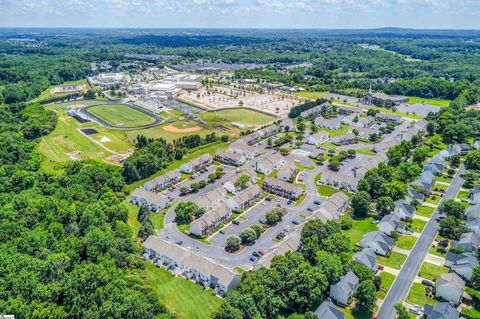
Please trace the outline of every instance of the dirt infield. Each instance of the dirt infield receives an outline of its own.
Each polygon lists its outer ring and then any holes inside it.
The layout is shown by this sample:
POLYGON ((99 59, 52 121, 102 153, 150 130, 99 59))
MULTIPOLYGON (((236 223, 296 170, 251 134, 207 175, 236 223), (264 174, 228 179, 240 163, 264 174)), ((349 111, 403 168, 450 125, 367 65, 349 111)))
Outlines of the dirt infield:
POLYGON ((169 132, 180 133, 187 133, 194 132, 202 130, 202 127, 198 126, 196 126, 188 128, 180 129, 182 128, 177 128, 171 125, 167 125, 169 126, 164 126, 163 129, 169 132))

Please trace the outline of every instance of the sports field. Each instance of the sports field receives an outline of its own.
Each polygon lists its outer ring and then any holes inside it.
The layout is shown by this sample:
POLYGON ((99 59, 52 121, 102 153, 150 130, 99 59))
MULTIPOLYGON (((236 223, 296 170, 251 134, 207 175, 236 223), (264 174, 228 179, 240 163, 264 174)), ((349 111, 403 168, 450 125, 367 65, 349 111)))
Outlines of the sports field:
POLYGON ((202 119, 209 122, 213 124, 225 125, 229 125, 233 122, 238 123, 245 125, 249 127, 256 127, 264 125, 271 122, 275 120, 275 117, 259 112, 249 109, 244 109, 236 108, 234 109, 226 109, 218 111, 212 112, 206 112, 201 115, 202 119))
POLYGON ((140 126, 150 124, 156 120, 154 118, 143 113, 135 110, 125 105, 119 104, 108 105, 101 105, 92 107, 88 109, 88 112, 96 116, 109 124, 113 126, 124 126, 129 127, 140 126))

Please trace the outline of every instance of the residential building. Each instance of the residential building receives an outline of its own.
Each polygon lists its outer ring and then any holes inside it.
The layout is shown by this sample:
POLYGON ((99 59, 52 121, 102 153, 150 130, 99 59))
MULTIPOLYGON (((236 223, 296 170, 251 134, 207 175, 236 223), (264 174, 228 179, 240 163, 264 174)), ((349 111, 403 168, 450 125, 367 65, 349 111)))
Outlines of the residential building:
POLYGON ((356 114, 349 114, 351 115, 343 116, 340 120, 341 124, 349 125, 353 125, 355 120, 359 116, 356 114))
POLYGON ((397 216, 398 217, 402 220, 409 220, 413 218, 416 210, 415 206, 408 203, 404 200, 399 200, 395 201, 395 206, 394 210, 392 214, 397 216))
POLYGON ((237 141, 238 143, 242 143, 250 146, 256 143, 262 139, 263 137, 264 136, 257 131, 250 134, 237 141))
POLYGON ((193 221, 190 225, 190 233, 197 236, 202 236, 210 233, 218 226, 227 222, 231 215, 231 210, 226 204, 222 204, 222 205, 214 209, 207 212, 202 216, 193 221))
POLYGON ((476 150, 480 150, 480 140, 478 140, 474 142, 474 149, 476 150))
POLYGON ((289 182, 293 182, 298 172, 298 171, 297 167, 295 163, 291 161, 287 161, 279 171, 278 170, 277 177, 278 179, 289 182))
POLYGON ((480 238, 473 232, 466 232, 468 233, 463 233, 458 241, 452 241, 452 246, 461 249, 466 252, 476 252, 478 248, 480 245, 480 238))
POLYGON ((375 253, 382 256, 386 256, 392 249, 396 241, 391 237, 380 231, 373 231, 364 235, 363 239, 359 242, 360 247, 372 249, 375 253))
POLYGON ((437 155, 433 157, 424 165, 423 169, 424 171, 428 171, 435 175, 441 175, 447 166, 447 163, 445 159, 438 155, 437 155))
POLYGON ((474 189, 471 191, 470 196, 470 204, 473 205, 480 205, 480 185, 475 185, 474 189))
POLYGON ((275 170, 279 169, 284 163, 285 161, 283 157, 284 156, 278 155, 280 154, 275 153, 261 160, 256 163, 256 171, 265 175, 269 175, 271 173, 275 170))
POLYGON ((242 143, 236 142, 231 144, 230 143, 229 150, 231 152, 238 153, 243 155, 248 159, 252 159, 256 156, 258 155, 257 149, 256 148, 242 143))
POLYGON ((261 257, 258 261, 254 263, 253 268, 257 270, 263 267, 270 267, 272 259, 276 256, 284 255, 288 252, 293 252, 298 250, 300 246, 301 231, 302 227, 296 227, 289 233, 287 237, 280 242, 274 245, 271 250, 261 257))
POLYGON ((224 187, 223 186, 219 186, 208 192, 195 201, 195 203, 199 208, 203 208, 206 212, 207 211, 211 210, 219 206, 224 203, 227 197, 227 193, 224 187))
POLYGON ((433 307, 430 305, 426 304, 424 307, 423 314, 426 319, 458 319, 459 317, 459 313, 458 311, 451 303, 447 302, 437 302, 433 307))
POLYGON ((340 129, 341 125, 340 121, 336 118, 327 119, 322 117, 317 117, 314 122, 315 125, 321 128, 324 128, 332 130, 336 130, 340 129))
POLYGON ((232 152, 226 152, 220 150, 216 152, 215 157, 216 160, 226 165, 239 166, 245 163, 246 162, 246 158, 243 154, 232 152))
POLYGON ((461 143, 459 144, 455 144, 453 147, 454 150, 457 154, 464 155, 468 154, 471 150, 472 152, 472 148, 469 144, 465 143, 461 143))
POLYGON ((353 123, 353 126, 359 128, 367 128, 373 125, 375 118, 371 116, 368 116, 364 118, 355 123, 353 123))
POLYGON ((274 124, 273 124, 266 127, 261 129, 262 130, 256 131, 263 137, 261 138, 266 138, 275 135, 278 131, 278 127, 274 124))
POLYGON ((415 200, 419 203, 423 203, 425 199, 425 195, 424 194, 413 187, 409 185, 407 189, 409 199, 412 201, 415 200))
POLYGON ((345 314, 338 310, 335 304, 333 304, 330 300, 326 300, 322 302, 322 304, 315 310, 314 314, 319 318, 324 319, 344 319, 346 318, 345 314))
POLYGON ((393 214, 389 214, 384 216, 381 220, 378 225, 378 229, 388 235, 390 235, 394 232, 399 232, 397 233, 403 234, 405 230, 405 223, 401 221, 399 217, 397 215, 393 214))
POLYGON ((465 252, 467 253, 454 253, 448 250, 445 260, 444 266, 450 268, 454 272, 464 279, 470 281, 472 277, 473 268, 478 265, 479 265, 479 261, 473 253, 465 252))
POLYGON ((307 137, 306 143, 308 144, 317 146, 317 147, 326 142, 329 140, 329 134, 325 131, 320 131, 318 132, 313 134, 307 137))
POLYGON ((338 109, 339 114, 342 115, 350 115, 352 114, 359 115, 363 114, 363 110, 360 108, 351 107, 343 106, 339 106, 338 109))
POLYGON ((365 266, 373 271, 373 273, 376 273, 378 269, 378 264, 376 260, 376 256, 374 251, 369 248, 365 248, 355 254, 354 257, 354 261, 365 266))
POLYGON ((163 175, 157 177, 150 181, 146 182, 143 186, 147 191, 154 192, 159 191, 168 187, 180 181, 181 179, 180 171, 177 169, 173 169, 175 170, 170 171, 163 175))
POLYGON ((319 205, 317 210, 312 213, 309 218, 312 219, 319 219, 325 222, 333 219, 338 220, 345 212, 349 207, 349 198, 344 192, 339 192, 329 197, 319 205))
POLYGON ((293 121, 289 118, 285 118, 281 120, 280 125, 285 131, 293 131, 295 127, 294 126, 293 121))
POLYGON ((444 300, 453 302, 455 304, 459 304, 465 287, 465 281, 458 276, 457 274, 453 273, 445 273, 435 278, 435 298, 441 298, 444 300))
POLYGON ((191 252, 182 247, 175 244, 167 241, 159 237, 153 236, 149 236, 142 245, 144 249, 144 258, 148 260, 148 259, 152 259, 157 266, 161 266, 170 271, 176 275, 181 275, 183 271, 181 270, 184 266, 187 259, 191 254, 191 252))
POLYGON ((347 134, 335 136, 331 138, 331 143, 338 146, 339 145, 343 145, 354 144, 358 142, 358 139, 356 135, 352 133, 347 133, 347 134))
POLYGON ((359 279, 350 269, 336 284, 330 286, 329 296, 338 303, 344 306, 348 305, 351 299, 355 293, 358 287, 359 283, 359 279))
POLYGON ((358 181, 355 177, 347 175, 342 173, 331 171, 327 171, 322 173, 320 178, 318 182, 320 184, 332 186, 334 188, 339 189, 343 189, 349 192, 356 192, 358 183, 358 181))
POLYGON ((235 196, 227 199, 227 204, 230 209, 236 211, 242 210, 252 205, 255 201, 261 197, 263 192, 260 187, 256 184, 252 184, 246 189, 239 193, 235 196))
POLYGON ((425 191, 430 192, 432 188, 435 181, 435 177, 433 173, 430 171, 423 171, 422 173, 417 180, 412 183, 413 184, 418 186, 424 189, 425 191))
POLYGON ((201 169, 209 166, 212 164, 213 160, 212 156, 208 153, 206 153, 188 162, 181 165, 180 167, 180 171, 184 173, 190 174, 195 172, 201 169))
POLYGON ((268 177, 264 179, 263 185, 263 189, 268 192, 283 197, 290 199, 298 199, 305 192, 301 186, 292 184, 275 178, 270 178, 268 177))
POLYGON ((161 210, 167 207, 170 201, 167 197, 156 193, 150 192, 143 188, 136 188, 129 199, 131 203, 138 206, 145 205, 152 211, 156 212, 161 210))
POLYGON ((320 113, 323 107, 324 108, 328 109, 331 108, 331 104, 328 102, 326 102, 319 105, 307 110, 302 112, 300 115, 304 118, 306 118, 313 114, 315 115, 320 113))
MULTIPOLYGON (((368 128, 360 128, 358 129, 358 133, 357 135, 358 139, 366 141, 366 140, 370 140, 369 139, 372 134, 378 133, 378 131, 372 128, 366 127, 368 128)), ((353 129, 351 132, 353 133, 353 129)))
POLYGON ((379 153, 380 152, 386 152, 391 148, 399 144, 400 144, 400 139, 396 138, 393 139, 384 141, 377 143, 375 143, 371 149, 375 152, 379 153))
POLYGON ((375 120, 381 122, 388 122, 392 123, 399 124, 402 122, 402 117, 397 115, 388 114, 382 113, 377 113, 375 116, 375 120))

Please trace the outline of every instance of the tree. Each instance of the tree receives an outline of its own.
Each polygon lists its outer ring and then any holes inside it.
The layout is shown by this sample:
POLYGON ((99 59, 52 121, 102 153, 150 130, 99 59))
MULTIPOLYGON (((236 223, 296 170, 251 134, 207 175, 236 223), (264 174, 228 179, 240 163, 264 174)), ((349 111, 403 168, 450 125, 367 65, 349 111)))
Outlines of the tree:
POLYGON ((358 136, 359 132, 359 129, 358 128, 354 128, 353 127, 352 132, 355 136, 358 136))
POLYGON ((282 219, 283 215, 283 209, 281 208, 275 208, 270 211, 266 213, 265 218, 266 216, 266 220, 269 225, 273 225, 277 223, 282 219))
POLYGON ((209 182, 211 182, 211 183, 215 181, 217 179, 217 175, 214 173, 212 173, 208 175, 209 182))
POLYGON ((450 162, 451 166, 456 167, 458 167, 460 164, 461 159, 460 155, 456 154, 455 154, 450 157, 450 162))
POLYGON ((376 291, 380 291, 382 286, 382 277, 378 276, 374 276, 373 278, 373 282, 375 286, 376 291))
POLYGON ((257 235, 255 231, 251 228, 247 228, 240 234, 240 238, 241 238, 243 244, 248 244, 252 243, 257 239, 257 235))
POLYGON ((204 209, 200 209, 196 204, 190 201, 188 202, 179 202, 175 208, 175 221, 179 224, 189 224, 193 219, 193 217, 199 217, 205 212, 204 209))
POLYGON ((480 265, 479 267, 478 265, 474 267, 472 271, 472 275, 471 282, 470 282, 472 286, 475 290, 479 290, 480 288, 480 265))
POLYGON ((428 156, 430 150, 429 149, 427 146, 423 146, 423 147, 416 148, 412 154, 412 161, 420 165, 425 161, 428 156))
POLYGON ((334 171, 338 171, 340 167, 340 162, 338 158, 337 157, 333 157, 329 160, 329 164, 328 165, 330 169, 334 171))
POLYGON ((357 290, 356 297, 358 300, 358 304, 361 308, 370 312, 374 309, 376 303, 377 297, 375 286, 372 280, 365 280, 360 283, 357 290))
POLYGON ((347 152, 349 158, 355 158, 356 156, 356 151, 352 149, 348 149, 347 152))
POLYGON ((440 230, 439 232, 441 236, 451 239, 456 240, 458 240, 463 233, 467 230, 466 227, 461 224, 458 219, 457 219, 452 216, 447 216, 447 217, 440 221, 440 230))
POLYGON ((465 161, 465 167, 468 169, 476 170, 480 170, 480 150, 475 150, 467 154, 465 161))
POLYGON ((368 280, 373 280, 374 275, 373 271, 366 266, 362 264, 358 263, 356 263, 352 266, 352 270, 358 278, 359 278, 360 282, 368 280))
POLYGON ((141 223, 144 219, 150 216, 150 211, 146 205, 141 205, 137 216, 137 220, 141 223))
POLYGON ((151 216, 148 216, 142 221, 138 232, 138 237, 142 239, 144 241, 150 236, 154 234, 154 228, 153 223, 150 217, 151 216))
POLYGON ((371 203, 371 197, 367 192, 363 191, 356 193, 352 198, 351 202, 351 206, 353 210, 353 214, 357 217, 366 217, 369 211, 370 201, 371 203))
POLYGON ((249 183, 251 179, 249 175, 241 175, 234 183, 235 189, 239 191, 243 190, 247 188, 249 183))
POLYGON ((188 192, 188 188, 184 186, 182 186, 179 190, 182 195, 187 194, 188 192))
POLYGON ((336 283, 340 278, 343 274, 343 267, 341 258, 337 255, 321 250, 317 252, 316 261, 316 266, 320 268, 327 278, 330 285, 336 283))
POLYGON ((464 177, 466 185, 467 186, 472 187, 472 186, 476 180, 477 179, 477 175, 475 171, 471 170, 467 170, 463 177, 464 177))
POLYGON ((451 200, 447 200, 443 202, 439 209, 440 212, 448 215, 453 217, 457 219, 463 219, 464 217, 465 209, 466 209, 464 205, 463 204, 452 199, 451 200))
POLYGON ((251 225, 250 228, 254 230, 256 234, 256 238, 259 238, 261 235, 262 229, 259 225, 255 224, 251 225))
POLYGON ((241 238, 239 236, 235 235, 232 235, 227 238, 227 244, 226 248, 229 250, 234 251, 238 250, 240 247, 241 242, 241 238))
POLYGON ((408 311, 405 306, 402 305, 404 304, 396 304, 395 307, 397 314, 397 319, 409 319, 410 317, 410 315, 408 311))
POLYGON ((378 198, 376 202, 376 206, 377 210, 380 215, 387 215, 393 212, 395 208, 395 204, 392 198, 391 198, 387 196, 383 196, 383 197, 378 198))
POLYGON ((393 181, 385 183, 380 187, 380 192, 382 196, 386 196, 391 198, 395 201, 400 199, 404 199, 407 194, 407 191, 408 185, 400 181, 394 180, 393 181))

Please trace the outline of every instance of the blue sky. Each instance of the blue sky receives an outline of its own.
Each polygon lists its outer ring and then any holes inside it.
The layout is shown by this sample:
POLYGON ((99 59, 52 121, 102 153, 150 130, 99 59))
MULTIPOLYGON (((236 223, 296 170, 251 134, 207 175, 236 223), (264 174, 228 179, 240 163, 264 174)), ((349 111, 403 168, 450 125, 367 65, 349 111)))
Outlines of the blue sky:
POLYGON ((389 26, 419 28, 480 29, 480 0, 0 0, 0 26, 6 27, 161 27, 238 28, 373 28, 389 26))

